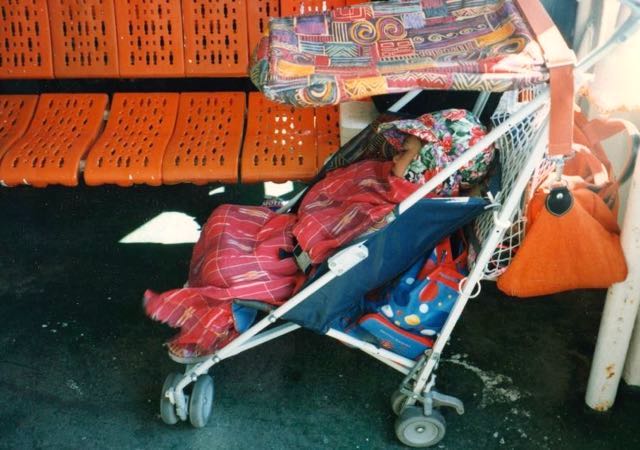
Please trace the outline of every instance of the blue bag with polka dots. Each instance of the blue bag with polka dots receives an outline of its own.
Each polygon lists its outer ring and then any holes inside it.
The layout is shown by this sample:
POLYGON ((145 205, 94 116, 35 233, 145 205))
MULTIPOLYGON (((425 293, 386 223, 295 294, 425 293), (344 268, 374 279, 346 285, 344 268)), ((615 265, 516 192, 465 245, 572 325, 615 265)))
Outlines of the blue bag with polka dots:
POLYGON ((465 242, 459 233, 438 243, 429 256, 422 258, 406 271, 397 282, 382 292, 374 304, 374 309, 391 323, 397 327, 425 337, 435 338, 444 324, 457 298, 460 284, 467 274, 467 254, 465 242))

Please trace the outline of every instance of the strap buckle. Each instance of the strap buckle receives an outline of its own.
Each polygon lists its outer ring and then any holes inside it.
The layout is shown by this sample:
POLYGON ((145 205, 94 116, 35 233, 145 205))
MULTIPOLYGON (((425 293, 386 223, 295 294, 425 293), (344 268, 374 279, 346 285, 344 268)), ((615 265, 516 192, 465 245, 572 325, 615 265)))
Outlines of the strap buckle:
POLYGON ((308 275, 310 271, 312 266, 312 262, 309 254, 301 248, 298 243, 293 250, 293 255, 295 259, 298 266, 305 275, 308 275))

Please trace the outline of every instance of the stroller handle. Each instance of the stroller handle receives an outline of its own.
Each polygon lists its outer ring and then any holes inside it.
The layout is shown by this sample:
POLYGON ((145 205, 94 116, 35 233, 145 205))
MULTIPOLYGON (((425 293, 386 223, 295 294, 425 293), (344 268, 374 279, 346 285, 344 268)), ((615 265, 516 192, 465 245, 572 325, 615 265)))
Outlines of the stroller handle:
POLYGON ((586 72, 605 56, 639 30, 640 30, 640 0, 619 0, 621 4, 627 6, 630 11, 630 15, 606 42, 602 45, 593 50, 588 54, 576 65, 576 69, 582 72, 586 72))

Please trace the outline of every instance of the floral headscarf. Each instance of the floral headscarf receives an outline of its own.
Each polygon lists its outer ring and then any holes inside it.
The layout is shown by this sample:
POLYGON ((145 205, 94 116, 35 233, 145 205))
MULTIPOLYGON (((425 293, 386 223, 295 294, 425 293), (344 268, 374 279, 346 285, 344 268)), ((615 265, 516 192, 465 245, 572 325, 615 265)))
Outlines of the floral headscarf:
MULTIPOLYGON (((399 120, 380 124, 378 130, 394 148, 400 150, 407 135, 413 135, 420 139, 423 145, 417 156, 411 161, 404 174, 406 180, 416 183, 423 184, 441 170, 461 155, 479 140, 486 135, 486 129, 471 112, 460 109, 451 109, 422 115, 416 119, 399 120)), ((493 157, 493 145, 482 151, 479 155, 461 168, 434 191, 437 195, 446 196, 457 195, 461 188, 466 189, 479 182, 486 174, 493 157)))

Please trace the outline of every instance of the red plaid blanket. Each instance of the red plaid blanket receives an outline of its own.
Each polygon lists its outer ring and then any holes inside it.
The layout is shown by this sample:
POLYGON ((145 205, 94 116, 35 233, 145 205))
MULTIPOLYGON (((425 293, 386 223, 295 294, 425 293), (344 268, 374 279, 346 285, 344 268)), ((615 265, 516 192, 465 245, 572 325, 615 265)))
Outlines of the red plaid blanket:
POLYGON ((331 251, 351 241, 363 233, 381 228, 386 224, 385 218, 395 206, 420 186, 391 175, 393 162, 366 161, 331 171, 327 177, 315 185, 305 197, 298 211, 298 220, 292 231, 303 250, 307 251, 313 263, 319 263, 325 260, 331 251))
POLYGON ((194 248, 189 275, 189 287, 158 294, 148 290, 145 294, 145 310, 150 317, 182 330, 169 344, 170 350, 182 356, 194 356, 211 352, 221 347, 238 334, 235 325, 230 301, 236 298, 258 300, 278 305, 289 297, 302 277, 292 257, 282 258, 280 250, 290 253, 294 246, 294 234, 303 249, 309 253, 314 263, 320 263, 335 249, 367 231, 384 225, 386 215, 402 200, 420 186, 391 175, 392 162, 366 161, 332 171, 309 191, 299 209, 298 216, 287 214, 277 215, 267 208, 225 205, 214 210, 194 248))
POLYGON ((291 294, 298 278, 298 269, 293 258, 280 259, 280 249, 291 252, 293 248, 292 227, 296 217, 292 215, 277 215, 267 208, 224 205, 216 209, 209 218, 194 249, 189 272, 189 287, 158 294, 149 290, 145 292, 145 310, 151 318, 181 328, 181 332, 169 342, 171 350, 182 349, 181 356, 186 356, 185 349, 198 354, 225 343, 236 335, 231 308, 231 299, 238 298, 259 300, 278 305, 291 294))

